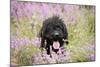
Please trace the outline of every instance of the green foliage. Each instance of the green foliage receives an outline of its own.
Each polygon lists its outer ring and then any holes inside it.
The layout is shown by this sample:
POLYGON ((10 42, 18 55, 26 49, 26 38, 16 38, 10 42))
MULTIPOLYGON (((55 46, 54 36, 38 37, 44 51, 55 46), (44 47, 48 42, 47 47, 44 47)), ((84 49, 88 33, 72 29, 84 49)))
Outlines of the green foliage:
POLYGON ((32 60, 31 59, 34 54, 38 51, 37 47, 36 47, 32 45, 24 45, 20 47, 18 51, 16 59, 17 59, 17 64, 22 65, 32 65, 32 60))
MULTIPOLYGON (((71 58, 72 62, 80 62, 85 61, 83 62, 91 60, 88 58, 90 51, 91 50, 85 49, 83 47, 88 45, 89 44, 94 42, 95 38, 94 34, 95 36, 95 18, 94 14, 93 14, 90 12, 86 10, 85 9, 85 13, 84 16, 83 14, 84 18, 79 17, 81 16, 76 17, 78 18, 76 24, 75 25, 71 24, 68 25, 68 30, 69 36, 68 34, 69 38, 69 46, 68 44, 67 49, 69 49, 71 53, 71 58)), ((94 51, 93 49, 92 54, 94 51)))

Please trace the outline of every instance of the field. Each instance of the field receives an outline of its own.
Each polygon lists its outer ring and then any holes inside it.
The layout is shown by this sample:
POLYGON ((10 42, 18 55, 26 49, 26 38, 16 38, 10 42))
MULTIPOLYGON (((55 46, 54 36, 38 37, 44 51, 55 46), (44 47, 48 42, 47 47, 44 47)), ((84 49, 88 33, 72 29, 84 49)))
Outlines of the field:
POLYGON ((63 63, 80 62, 84 62, 95 61, 95 6, 83 5, 78 5, 64 4, 46 3, 25 2, 18 2, 14 0, 11 0, 11 20, 10 25, 11 29, 10 33, 11 32, 10 46, 11 51, 10 49, 11 56, 10 61, 11 59, 11 65, 27 65, 44 64, 48 64, 63 63), (55 57, 51 59, 45 52, 44 50, 44 53, 45 57, 42 57, 41 54, 40 47, 39 49, 41 42, 40 44, 40 39, 38 38, 39 30, 41 29, 43 21, 47 18, 55 15, 60 16, 64 21, 68 30, 68 38, 69 44, 64 46, 65 48, 65 56, 61 55, 60 57, 54 56, 55 57), (47 59, 44 59, 45 58, 47 59))

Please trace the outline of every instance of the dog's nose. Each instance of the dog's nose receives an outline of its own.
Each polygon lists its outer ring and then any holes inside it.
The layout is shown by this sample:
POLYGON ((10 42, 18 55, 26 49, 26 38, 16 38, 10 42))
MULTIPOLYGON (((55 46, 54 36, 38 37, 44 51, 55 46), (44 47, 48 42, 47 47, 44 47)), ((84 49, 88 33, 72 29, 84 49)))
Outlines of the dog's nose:
POLYGON ((55 36, 58 36, 60 34, 57 32, 56 31, 55 36))
POLYGON ((58 37, 59 36, 59 32, 55 31, 54 34, 55 37, 58 37))

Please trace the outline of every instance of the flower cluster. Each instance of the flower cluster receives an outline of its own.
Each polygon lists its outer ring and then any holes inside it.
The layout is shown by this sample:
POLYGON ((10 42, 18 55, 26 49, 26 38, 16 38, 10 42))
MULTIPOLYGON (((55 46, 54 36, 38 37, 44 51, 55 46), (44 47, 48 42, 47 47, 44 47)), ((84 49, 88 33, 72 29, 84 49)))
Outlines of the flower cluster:
POLYGON ((61 63, 65 63, 70 61, 68 61, 70 58, 70 52, 69 51, 64 49, 60 49, 58 53, 56 54, 55 52, 51 51, 51 56, 47 54, 46 50, 44 50, 41 52, 39 52, 34 55, 33 54, 32 60, 33 58, 33 65, 36 64, 46 64, 50 63, 48 64, 61 63))
POLYGON ((32 19, 33 16, 37 16, 39 18, 45 18, 49 16, 55 15, 66 16, 66 18, 70 19, 67 21, 71 21, 75 22, 76 20, 76 15, 75 14, 78 10, 79 6, 76 5, 72 6, 74 5, 69 5, 61 4, 63 5, 59 4, 55 4, 51 3, 53 4, 46 3, 42 3, 28 2, 21 2, 14 0, 12 0, 11 3, 11 17, 18 20, 24 18, 28 19, 32 19))
POLYGON ((11 43, 11 48, 15 48, 15 49, 22 45, 27 45, 31 44, 35 46, 38 46, 39 47, 41 43, 40 44, 40 39, 38 38, 34 38, 31 40, 28 38, 27 37, 19 38, 15 36, 12 36, 11 38, 10 45, 11 43))

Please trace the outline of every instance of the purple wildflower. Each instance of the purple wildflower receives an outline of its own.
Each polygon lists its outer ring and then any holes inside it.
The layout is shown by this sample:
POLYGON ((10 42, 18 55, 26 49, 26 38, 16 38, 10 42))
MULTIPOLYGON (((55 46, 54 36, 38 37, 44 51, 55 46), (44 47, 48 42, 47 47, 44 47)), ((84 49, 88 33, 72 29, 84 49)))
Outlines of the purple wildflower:
POLYGON ((90 60, 94 61, 95 59, 95 54, 91 54, 90 56, 90 60))
POLYGON ((30 40, 26 37, 22 37, 24 38, 20 38, 20 45, 26 45, 30 44, 30 40))
POLYGON ((19 38, 18 38, 14 36, 12 36, 11 38, 10 45, 11 43, 11 48, 18 48, 19 44, 19 38))
POLYGON ((36 46, 40 46, 41 42, 41 39, 39 38, 34 38, 36 39, 32 39, 32 44, 36 46))
POLYGON ((61 12, 61 7, 58 3, 57 5, 55 5, 54 9, 53 7, 54 15, 59 15, 63 12, 61 12))
POLYGON ((17 48, 21 45, 26 45, 30 44, 30 41, 27 37, 19 38, 16 36, 12 36, 11 39, 11 48, 17 48))

